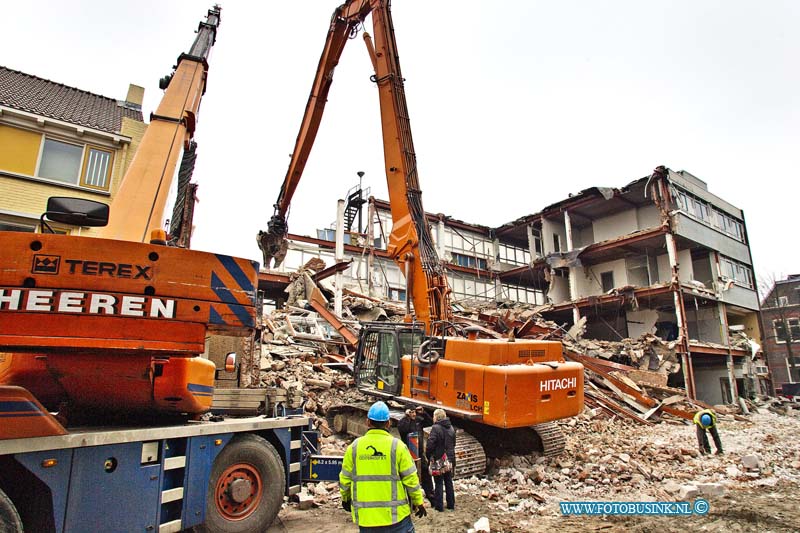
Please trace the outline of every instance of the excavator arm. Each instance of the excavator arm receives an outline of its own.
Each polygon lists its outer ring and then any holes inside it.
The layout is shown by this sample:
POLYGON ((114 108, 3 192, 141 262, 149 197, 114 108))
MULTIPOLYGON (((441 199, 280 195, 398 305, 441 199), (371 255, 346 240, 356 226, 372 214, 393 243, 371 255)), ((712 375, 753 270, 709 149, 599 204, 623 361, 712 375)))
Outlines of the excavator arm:
POLYGON ((346 42, 355 37, 367 15, 372 14, 374 46, 368 34, 363 33, 375 72, 371 78, 378 86, 384 149, 385 167, 393 225, 387 250, 405 274, 409 290, 407 296, 414 305, 416 319, 424 323, 429 333, 439 333, 452 318, 447 280, 443 267, 438 258, 422 204, 416 161, 401 71, 388 0, 351 0, 335 10, 291 159, 267 232, 259 232, 258 241, 264 255, 265 267, 274 259, 279 265, 285 255, 288 230, 286 215, 315 139, 333 78, 333 72, 346 42))
POLYGON ((189 52, 180 55, 174 73, 161 80, 160 86, 165 92, 156 112, 151 114, 151 120, 134 157, 111 204, 111 214, 108 226, 97 232, 99 237, 136 242, 149 242, 153 230, 162 229, 162 220, 169 192, 182 151, 188 148, 193 135, 201 100, 205 91, 210 51, 215 42, 217 29, 220 23, 221 8, 216 6, 208 11, 207 20, 200 23, 195 40, 189 52))

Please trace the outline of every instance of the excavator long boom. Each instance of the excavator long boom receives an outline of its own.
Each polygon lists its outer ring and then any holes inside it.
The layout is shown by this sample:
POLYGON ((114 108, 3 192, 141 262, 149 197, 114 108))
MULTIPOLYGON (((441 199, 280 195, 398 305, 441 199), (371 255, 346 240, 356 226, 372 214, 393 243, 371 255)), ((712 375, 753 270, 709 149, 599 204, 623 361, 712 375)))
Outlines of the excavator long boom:
POLYGON ((282 186, 268 230, 258 235, 266 266, 273 259, 280 263, 285 252, 285 238, 288 233, 286 216, 290 202, 300 180, 317 133, 333 78, 333 72, 347 40, 354 38, 368 15, 372 15, 374 38, 374 47, 368 34, 364 35, 375 72, 371 79, 378 85, 386 174, 393 225, 387 250, 405 273, 416 318, 425 324, 429 333, 438 333, 452 317, 447 279, 442 265, 438 258, 422 204, 417 168, 400 64, 388 0, 351 0, 335 9, 288 171, 282 186))
POLYGON ((148 242, 153 229, 162 229, 163 216, 169 192, 182 151, 188 147, 193 134, 202 97, 205 92, 210 51, 215 42, 217 29, 220 23, 221 8, 216 6, 208 11, 207 20, 200 23, 195 40, 189 52, 180 55, 173 74, 161 80, 161 87, 165 92, 156 112, 150 115, 151 121, 134 157, 112 202, 109 224, 98 233, 99 237, 137 242, 148 242))

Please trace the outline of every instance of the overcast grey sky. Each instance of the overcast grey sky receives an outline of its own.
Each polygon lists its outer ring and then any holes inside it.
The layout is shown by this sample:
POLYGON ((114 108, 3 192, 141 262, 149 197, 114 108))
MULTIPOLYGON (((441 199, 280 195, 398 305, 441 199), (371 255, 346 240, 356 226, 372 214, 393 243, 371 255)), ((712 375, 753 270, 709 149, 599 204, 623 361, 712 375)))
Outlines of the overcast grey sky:
MULTIPOLYGON (((707 182, 711 191, 745 211, 757 276, 800 273, 798 242, 800 123, 800 1, 550 1, 394 0, 392 8, 426 210, 485 225, 500 225, 591 186, 622 186, 663 164, 675 170, 685 169, 707 182)), ((222 22, 210 64, 208 91, 202 103, 196 136, 199 146, 195 180, 200 184, 193 247, 261 260, 254 235, 265 227, 287 167, 331 15, 339 0, 265 1, 224 0, 222 22)), ((0 65, 114 98, 124 99, 129 82, 146 87, 145 116, 154 110, 161 95, 156 83, 191 44, 193 32, 212 2, 142 0, 137 2, 2 0, 3 29, 0 33, 0 65)), ((289 223, 291 232, 312 235, 335 220, 335 200, 357 182, 356 172, 362 169, 375 197, 386 198, 377 96, 369 77, 372 69, 361 38, 349 42, 338 68, 323 123, 292 208, 289 223)))

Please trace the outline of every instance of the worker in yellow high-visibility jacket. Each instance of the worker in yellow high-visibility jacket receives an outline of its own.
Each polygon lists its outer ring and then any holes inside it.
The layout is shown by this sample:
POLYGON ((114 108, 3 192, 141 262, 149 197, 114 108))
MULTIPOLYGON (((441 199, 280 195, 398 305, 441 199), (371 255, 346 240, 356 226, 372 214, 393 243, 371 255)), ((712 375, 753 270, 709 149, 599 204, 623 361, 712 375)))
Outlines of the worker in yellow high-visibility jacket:
POLYGON ((387 432, 390 423, 389 410, 385 403, 379 401, 372 405, 367 414, 369 429, 366 434, 349 445, 344 455, 339 481, 343 509, 351 511, 353 520, 359 527, 361 532, 402 533, 411 533, 415 531, 411 517, 412 505, 416 516, 421 517, 427 514, 423 501, 423 492, 420 486, 416 468, 407 446, 387 432))
POLYGON ((697 436, 699 449, 701 454, 710 454, 711 450, 706 431, 710 432, 714 441, 717 455, 723 454, 722 445, 717 428, 717 417, 715 412, 710 409, 704 409, 697 412, 692 420, 697 427, 697 436))

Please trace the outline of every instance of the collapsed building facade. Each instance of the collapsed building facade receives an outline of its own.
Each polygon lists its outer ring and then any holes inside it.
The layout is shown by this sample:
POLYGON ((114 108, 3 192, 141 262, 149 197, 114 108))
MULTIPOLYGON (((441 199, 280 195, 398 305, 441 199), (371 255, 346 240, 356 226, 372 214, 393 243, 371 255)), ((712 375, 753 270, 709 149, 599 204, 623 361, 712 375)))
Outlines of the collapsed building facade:
MULTIPOLYGON (((440 258, 446 263, 455 306, 466 312, 492 302, 503 306, 529 309, 570 333, 566 337, 587 339, 591 355, 661 373, 665 380, 659 385, 684 388, 688 396, 712 404, 735 403, 740 396, 769 393, 769 385, 760 352, 759 305, 743 212, 709 191, 706 183, 687 172, 659 167, 654 173, 618 189, 594 187, 577 193, 540 211, 494 228, 456 220, 443 215, 427 214, 440 258)), ((348 193, 348 202, 340 201, 339 216, 343 237, 337 251, 335 228, 318 230, 316 238, 291 234, 288 255, 279 270, 262 273, 262 286, 268 299, 283 305, 288 274, 317 258, 339 271, 337 278, 344 287, 364 296, 406 302, 405 276, 384 251, 391 224, 388 203, 371 197, 358 187, 348 193)))

